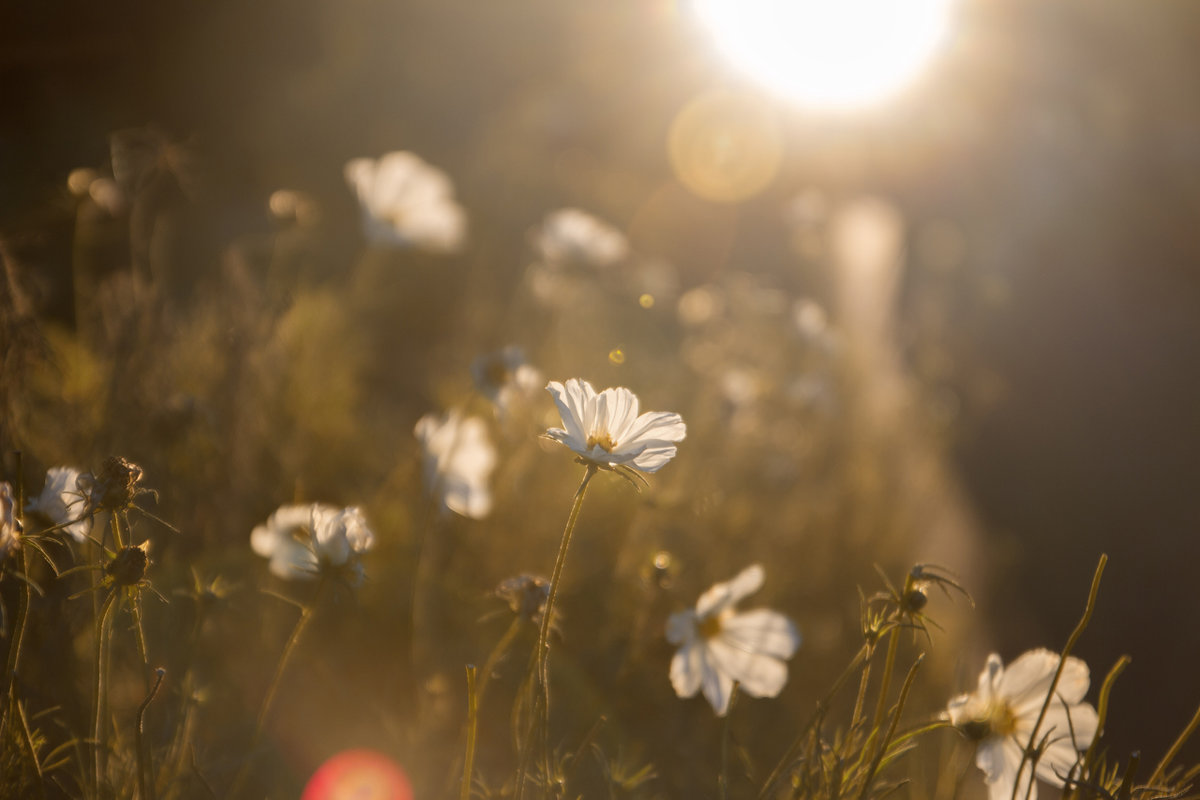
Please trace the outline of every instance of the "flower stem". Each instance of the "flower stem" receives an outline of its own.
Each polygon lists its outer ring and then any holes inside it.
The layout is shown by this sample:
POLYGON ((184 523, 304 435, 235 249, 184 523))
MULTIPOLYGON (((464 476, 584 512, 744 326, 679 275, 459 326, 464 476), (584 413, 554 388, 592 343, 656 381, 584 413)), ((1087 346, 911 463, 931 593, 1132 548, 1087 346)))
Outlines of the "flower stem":
POLYGON ((144 721, 146 709, 156 696, 165 676, 164 668, 157 668, 156 673, 156 680, 148 694, 138 708, 137 712, 135 733, 136 755, 140 800, 154 800, 154 790, 155 786, 152 774, 152 767, 149 761, 149 756, 144 740, 144 721))
POLYGON ((314 614, 317 604, 325 585, 325 581, 321 579, 311 604, 302 608, 301 614, 286 643, 272 679, 268 687, 258 715, 254 732, 247 754, 230 790, 229 797, 234 798, 238 797, 247 777, 271 710, 285 671, 314 614))
POLYGON ((874 653, 874 645, 867 643, 859 686, 851 719, 850 730, 855 730, 860 723, 865 703, 865 699, 870 679, 871 665, 874 653))
POLYGON ((813 714, 777 763, 763 785, 758 795, 758 800, 764 800, 772 796, 771 790, 792 764, 803 745, 810 732, 819 726, 832 701, 852 673, 864 662, 870 658, 870 648, 865 643, 852 659, 827 692, 818 702, 813 714))
POLYGON ((460 796, 460 800, 470 800, 471 783, 476 744, 479 701, 479 696, 476 692, 476 669, 474 665, 467 665, 466 670, 467 677, 468 703, 467 738, 460 796))
POLYGON ((598 470, 598 465, 588 464, 583 478, 575 494, 574 501, 561 540, 556 560, 550 580, 545 607, 541 621, 535 653, 534 673, 541 690, 541 717, 544 761, 547 782, 550 778, 548 738, 550 708, 549 699, 549 672, 548 668, 549 634, 561 576, 572 535, 580 512, 587 487, 598 470))
POLYGON ((1200 708, 1199 706, 1190 721, 1157 766, 1147 785, 1154 786, 1164 775, 1171 762, 1183 747, 1187 741, 1200 725, 1200 708))
MULTIPOLYGON (((1089 623, 1094 610, 1101 579, 1107 560, 1107 554, 1102 554, 1095 570, 1083 616, 1070 635, 1060 657, 1058 666, 1048 689, 1046 697, 1027 741, 1017 773, 1014 779, 1011 800, 1017 800, 1021 778, 1031 753, 1039 745, 1038 734, 1054 695, 1069 654, 1089 623)), ((1031 765, 1029 769, 1033 770, 1035 766, 1031 765)))
POLYGON ((873 723, 872 730, 877 731, 883 720, 887 706, 887 697, 890 686, 890 681, 895 665, 899 641, 896 630, 892 629, 888 632, 889 640, 884 669, 881 678, 881 683, 873 723))
POLYGON ((93 788, 95 796, 99 796, 104 767, 105 732, 106 728, 102 721, 105 707, 106 655, 108 640, 108 620, 119 591, 115 586, 109 592, 102 605, 97 618, 97 627, 95 639, 95 658, 96 662, 95 683, 95 709, 93 729, 94 761, 93 788))

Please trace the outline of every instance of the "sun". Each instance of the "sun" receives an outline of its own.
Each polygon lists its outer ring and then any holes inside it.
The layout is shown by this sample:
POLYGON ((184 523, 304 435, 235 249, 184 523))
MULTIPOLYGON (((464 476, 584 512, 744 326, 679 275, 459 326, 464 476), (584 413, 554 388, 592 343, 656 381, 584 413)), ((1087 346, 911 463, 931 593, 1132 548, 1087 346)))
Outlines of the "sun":
POLYGON ((692 0, 694 10, 713 36, 720 51, 738 68, 769 89, 804 106, 831 108, 857 108, 888 98, 910 83, 935 54, 946 37, 953 0, 692 0))

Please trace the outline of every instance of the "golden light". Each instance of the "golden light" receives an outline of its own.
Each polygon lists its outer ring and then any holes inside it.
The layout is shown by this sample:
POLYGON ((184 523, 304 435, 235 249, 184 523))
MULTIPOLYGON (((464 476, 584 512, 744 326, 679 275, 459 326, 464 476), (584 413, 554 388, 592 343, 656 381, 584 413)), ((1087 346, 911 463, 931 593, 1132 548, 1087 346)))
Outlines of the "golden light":
POLYGON ((839 108, 862 106, 889 97, 913 81, 935 54, 947 34, 953 0, 692 0, 694 9, 730 63, 769 89, 802 105, 839 108))

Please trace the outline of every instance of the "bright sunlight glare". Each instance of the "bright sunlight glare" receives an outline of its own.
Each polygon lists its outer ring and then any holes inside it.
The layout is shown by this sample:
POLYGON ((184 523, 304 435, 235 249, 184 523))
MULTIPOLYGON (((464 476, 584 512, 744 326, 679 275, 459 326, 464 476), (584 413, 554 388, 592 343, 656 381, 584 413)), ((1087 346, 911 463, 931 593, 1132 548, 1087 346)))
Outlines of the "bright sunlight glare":
POLYGON ((915 78, 935 53, 946 34, 953 0, 693 0, 694 8, 725 56, 738 68, 769 89, 802 105, 841 108, 860 107, 890 96, 915 78))

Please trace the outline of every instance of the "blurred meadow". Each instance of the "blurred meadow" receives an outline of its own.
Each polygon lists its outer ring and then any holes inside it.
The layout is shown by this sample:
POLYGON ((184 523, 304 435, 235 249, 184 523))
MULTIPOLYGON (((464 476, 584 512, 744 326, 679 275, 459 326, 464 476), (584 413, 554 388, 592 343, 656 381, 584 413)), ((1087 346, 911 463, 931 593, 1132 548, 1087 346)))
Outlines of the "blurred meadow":
POLYGON ((1200 7, 1190 2, 915 0, 907 12, 860 1, 842 28, 820 29, 835 3, 392 0, 61 3, 0 7, 0 655, 0 796, 110 798, 982 798, 1021 797, 1035 768, 1043 796, 1137 800, 1199 797, 1200 742, 1185 735, 1199 703, 1200 554, 1200 138, 1200 7))

